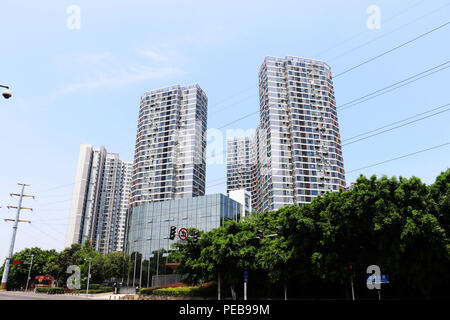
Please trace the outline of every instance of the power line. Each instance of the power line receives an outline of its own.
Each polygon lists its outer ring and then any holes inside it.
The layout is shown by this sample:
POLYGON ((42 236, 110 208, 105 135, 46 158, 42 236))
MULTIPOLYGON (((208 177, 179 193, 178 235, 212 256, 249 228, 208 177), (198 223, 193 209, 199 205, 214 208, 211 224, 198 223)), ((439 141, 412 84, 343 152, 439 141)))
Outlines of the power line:
MULTIPOLYGON (((369 31, 368 29, 361 32, 357 33, 350 37, 344 40, 337 44, 330 47, 329 48, 318 53, 314 56, 318 56, 328 52, 342 45, 343 44, 348 42, 368 32, 369 31)), ((407 8, 401 12, 397 14, 392 16, 384 21, 384 23, 386 23, 392 20, 405 13, 424 2, 424 0, 422 0, 415 4, 410 7, 407 8)))
POLYGON ((34 219, 33 222, 46 223, 44 222, 54 221, 58 222, 65 221, 69 221, 76 220, 76 218, 69 219, 71 218, 67 217, 66 218, 62 218, 46 219, 34 219))
MULTIPOLYGON (((52 238, 54 240, 59 242, 60 241, 62 240, 60 239, 56 239, 58 238, 54 237, 46 232, 45 232, 42 230, 38 228, 32 224, 30 224, 31 227, 36 230, 40 232, 48 237, 52 238)), ((54 231, 53 228, 52 231, 54 231)))
MULTIPOLYGON (((447 62, 431 68, 419 73, 405 79, 392 84, 388 86, 365 95, 361 97, 348 102, 336 108, 338 110, 344 110, 353 106, 369 100, 397 89, 431 75, 438 72, 442 71, 450 67, 448 60, 447 62), (441 67, 442 68, 427 74, 426 73, 441 67), (424 76, 417 77, 421 75, 424 76), (396 87, 396 85, 400 85, 396 87), (411 80, 408 82, 406 81, 411 80)), ((219 130, 229 126, 230 125, 245 119, 259 113, 259 110, 257 110, 225 124, 217 128, 219 130)))
POLYGON ((450 21, 447 22, 439 26, 420 35, 410 40, 395 47, 376 56, 365 61, 338 74, 333 77, 334 79, 364 65, 377 59, 385 55, 403 47, 421 38, 450 24, 450 21))
POLYGON ((63 203, 68 202, 72 200, 72 198, 64 200, 63 200, 51 202, 39 204, 39 206, 52 205, 52 204, 63 203))
MULTIPOLYGON (((441 71, 448 69, 450 61, 446 62, 426 70, 402 80, 380 89, 348 102, 336 108, 336 109, 341 111, 349 108, 379 96, 395 90, 414 82, 424 78, 441 71), (441 69, 434 70, 438 68, 441 69), (429 72, 433 70, 436 71, 429 72), (421 77, 417 77, 421 75, 421 77)), ((222 129, 230 125, 240 121, 256 114, 259 113, 259 110, 245 115, 244 116, 229 122, 216 129, 222 129)))
POLYGON ((222 182, 211 185, 206 186, 208 187, 212 187, 222 185, 227 182, 227 180, 226 182, 227 178, 223 178, 224 181, 222 182))
MULTIPOLYGON (((315 55, 316 56, 326 53, 339 46, 367 32, 368 31, 364 31, 357 34, 343 41, 338 44, 323 51, 315 55)), ((210 115, 215 114, 236 105, 238 105, 243 101, 251 98, 257 95, 256 93, 242 99, 236 103, 233 104, 219 110, 216 110, 210 113, 210 115)), ((215 107, 221 104, 234 98, 235 96, 255 88, 252 86, 238 92, 235 94, 226 98, 219 103, 212 105, 215 107)), ((415 7, 424 2, 424 0, 422 0, 396 15, 393 16, 384 22, 387 22, 401 15, 415 7)), ((408 23, 410 24, 445 7, 443 6, 415 20, 408 23)), ((390 33, 383 35, 385 36, 395 31, 391 31, 390 33)), ((356 51, 359 47, 352 50, 352 51, 356 51)), ((372 42, 378 40, 378 38, 371 41, 372 42)), ((348 53, 345 53, 341 55, 342 57, 348 53)), ((446 6, 450 4, 449 2, 446 6)), ((395 30, 396 31, 399 29, 395 30)))
POLYGON ((336 108, 336 109, 341 111, 369 100, 397 89, 411 83, 419 80, 446 69, 450 67, 448 60, 447 62, 431 68, 402 80, 392 84, 388 86, 365 95, 359 98, 355 99, 343 104, 336 108), (430 73, 426 74, 426 73, 430 71, 441 67, 447 65, 447 66, 430 73), (395 86, 399 84, 403 84, 396 88, 395 86), (416 78, 419 76, 425 74, 423 77, 416 78), (391 88, 394 87, 392 90, 384 91, 391 88), (412 80, 408 82, 408 80, 412 80))
POLYGON ((427 111, 417 114, 414 115, 404 119, 396 121, 387 125, 369 131, 353 136, 349 138, 343 139, 342 142, 355 139, 355 138, 366 135, 367 134, 378 131, 382 129, 386 128, 399 123, 403 122, 428 113, 442 108, 446 106, 450 105, 450 104, 445 104, 445 105, 437 107, 427 111))
MULTIPOLYGON (((356 140, 344 144, 341 146, 346 146, 375 136, 394 130, 408 125, 419 121, 423 120, 450 110, 450 108, 448 108, 446 109, 433 114, 420 118, 392 128, 373 134, 356 140)), ((446 104, 445 106, 446 106, 450 105, 450 104, 446 104)))
MULTIPOLYGON (((38 240, 44 242, 44 244, 46 244, 50 247, 54 247, 54 240, 49 239, 49 238, 42 237, 38 240)), ((35 237, 35 233, 31 230, 29 230, 25 228, 23 229, 27 236, 27 238, 33 238, 34 235, 35 237)), ((30 225, 31 227, 31 224, 30 225)))
POLYGON ((401 156, 373 164, 367 166, 352 170, 346 172, 346 173, 350 173, 361 170, 369 168, 397 160, 404 158, 421 153, 432 150, 440 148, 445 146, 450 145, 450 142, 448 142, 443 144, 429 148, 418 151, 401 156))
MULTIPOLYGON (((247 100, 253 97, 258 95, 259 94, 256 93, 252 94, 243 98, 242 98, 234 103, 228 105, 223 108, 216 110, 212 111, 209 115, 213 115, 223 111, 230 108, 231 107, 241 104, 242 102, 247 100)), ((216 104, 215 106, 217 106, 216 104)), ((253 87, 252 88, 253 90, 253 87)))
POLYGON ((326 60, 331 61, 332 61, 336 60, 365 46, 376 41, 389 35, 402 29, 407 26, 416 22, 424 18, 441 10, 450 5, 450 3, 446 3, 446 4, 421 16, 407 23, 402 25, 391 31, 381 35, 358 46, 339 55, 333 58, 329 59, 326 60))
MULTIPOLYGON (((348 171, 345 172, 348 174, 357 171, 369 168, 383 164, 394 161, 411 156, 425 152, 443 147, 449 145, 450 145, 450 142, 446 143, 428 148, 404 155, 393 158, 380 162, 366 166, 355 169, 348 171)), ((220 184, 215 184, 208 187, 218 186, 216 185, 221 185, 224 183, 218 183, 220 184)))
POLYGON ((243 116, 244 117, 239 118, 235 120, 225 124, 226 125, 223 125, 216 129, 220 129, 219 130, 224 128, 230 125, 240 121, 249 117, 258 113, 259 113, 259 110, 258 110, 254 112, 253 112, 243 116))
POLYGON ((24 194, 25 187, 30 185, 22 183, 17 184, 21 186, 21 190, 20 194, 16 193, 10 193, 10 196, 18 196, 19 198, 17 206, 8 206, 8 209, 13 208, 17 209, 15 219, 5 219, 5 221, 10 221, 14 222, 12 236, 9 249, 8 255, 5 262, 4 269, 1 282, 0 290, 7 290, 7 285, 10 267, 11 262, 13 257, 15 243, 18 226, 19 222, 26 222, 31 223, 27 220, 21 220, 20 217, 21 210, 33 210, 32 208, 22 207, 23 197, 32 197, 34 200, 34 196, 24 194))
POLYGON ((74 183, 69 183, 71 184, 67 184, 58 186, 48 189, 44 190, 38 193, 41 193, 39 194, 45 193, 49 191, 51 191, 57 189, 63 188, 69 186, 76 184, 74 183))
MULTIPOLYGON (((406 45, 415 41, 425 36, 450 24, 450 21, 445 23, 414 38, 406 42, 391 49, 380 54, 361 63, 338 74, 332 78, 336 78, 359 67, 364 65, 381 57, 406 45)), ((251 113, 250 113, 243 116, 235 120, 229 122, 223 125, 218 128, 219 130, 224 128, 230 125, 245 119, 258 113, 260 111, 256 111, 251 113)))

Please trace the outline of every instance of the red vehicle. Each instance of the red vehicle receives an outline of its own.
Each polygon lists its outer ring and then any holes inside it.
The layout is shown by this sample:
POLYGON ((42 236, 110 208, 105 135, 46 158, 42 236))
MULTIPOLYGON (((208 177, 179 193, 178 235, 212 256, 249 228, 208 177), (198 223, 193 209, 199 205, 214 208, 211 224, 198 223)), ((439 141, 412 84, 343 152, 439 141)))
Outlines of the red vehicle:
POLYGON ((50 276, 36 276, 35 279, 35 287, 53 287, 54 285, 54 277, 50 276))

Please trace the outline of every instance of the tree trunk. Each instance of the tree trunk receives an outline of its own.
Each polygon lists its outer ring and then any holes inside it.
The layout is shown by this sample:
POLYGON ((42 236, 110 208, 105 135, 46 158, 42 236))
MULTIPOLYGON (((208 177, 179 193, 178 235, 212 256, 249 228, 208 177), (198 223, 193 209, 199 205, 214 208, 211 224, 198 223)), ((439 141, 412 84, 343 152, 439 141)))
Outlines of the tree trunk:
POLYGON ((284 300, 287 300, 287 282, 285 279, 284 284, 284 300))
POLYGON ((221 283, 220 272, 218 272, 218 300, 221 300, 221 283))
POLYGON ((231 288, 232 299, 235 300, 236 300, 236 292, 234 287, 234 283, 230 288, 231 288))

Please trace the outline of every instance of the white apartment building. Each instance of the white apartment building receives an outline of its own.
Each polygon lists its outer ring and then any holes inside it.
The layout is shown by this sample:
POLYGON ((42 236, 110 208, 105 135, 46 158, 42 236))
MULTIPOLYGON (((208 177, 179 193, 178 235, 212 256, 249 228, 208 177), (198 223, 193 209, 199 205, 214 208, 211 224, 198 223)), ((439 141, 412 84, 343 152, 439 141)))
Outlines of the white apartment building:
POLYGON ((227 190, 237 189, 243 185, 248 191, 248 177, 251 176, 251 194, 253 211, 259 212, 276 210, 286 205, 300 205, 311 202, 316 196, 329 192, 336 192, 345 188, 344 168, 331 69, 325 62, 293 56, 283 58, 268 56, 264 59, 259 72, 260 123, 253 138, 228 141, 227 176, 227 190), (247 149, 254 150, 254 153, 247 153, 247 149), (245 166, 246 161, 250 162, 251 166, 245 166))
POLYGON ((127 210, 129 205, 132 163, 120 160, 118 154, 108 153, 103 146, 97 149, 87 144, 81 144, 74 186, 66 240, 66 248, 75 243, 83 244, 87 239, 99 252, 123 251, 127 210))
POLYGON ((207 96, 197 84, 183 86, 177 85, 148 91, 143 94, 141 98, 135 150, 135 157, 131 189, 131 206, 133 207, 150 202, 161 201, 200 196, 205 195, 205 175, 206 161, 205 157, 207 120, 207 96))
POLYGON ((242 208, 242 217, 248 216, 252 212, 251 197, 251 192, 245 189, 235 189, 237 190, 232 190, 228 192, 228 197, 233 200, 241 204, 242 208))
POLYGON ((315 197, 328 191, 336 192, 345 188, 344 168, 331 69, 325 62, 293 56, 282 58, 267 56, 261 66, 259 72, 260 117, 257 144, 259 168, 255 173, 256 202, 253 209, 261 211, 271 211, 290 204, 300 205, 311 202, 315 197))
POLYGON ((251 193, 253 181, 253 168, 255 160, 255 141, 254 137, 235 137, 228 140, 226 153, 227 157, 226 163, 227 167, 227 193, 229 194, 230 191, 244 189, 251 193))

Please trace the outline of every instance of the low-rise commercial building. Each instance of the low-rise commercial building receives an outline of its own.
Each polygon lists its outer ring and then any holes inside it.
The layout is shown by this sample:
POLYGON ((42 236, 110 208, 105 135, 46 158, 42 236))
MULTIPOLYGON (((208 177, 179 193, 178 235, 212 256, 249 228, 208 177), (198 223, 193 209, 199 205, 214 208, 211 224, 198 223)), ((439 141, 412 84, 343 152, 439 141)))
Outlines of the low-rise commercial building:
POLYGON ((238 220, 243 213, 243 206, 238 202, 220 193, 210 195, 157 202, 146 203, 142 205, 134 207, 129 216, 127 226, 126 251, 129 255, 138 252, 147 261, 155 252, 168 251, 172 243, 180 241, 179 232, 181 228, 194 228, 204 231, 209 231, 222 225, 227 220, 238 220), (174 240, 169 239, 171 225, 176 227, 176 236, 174 240))

